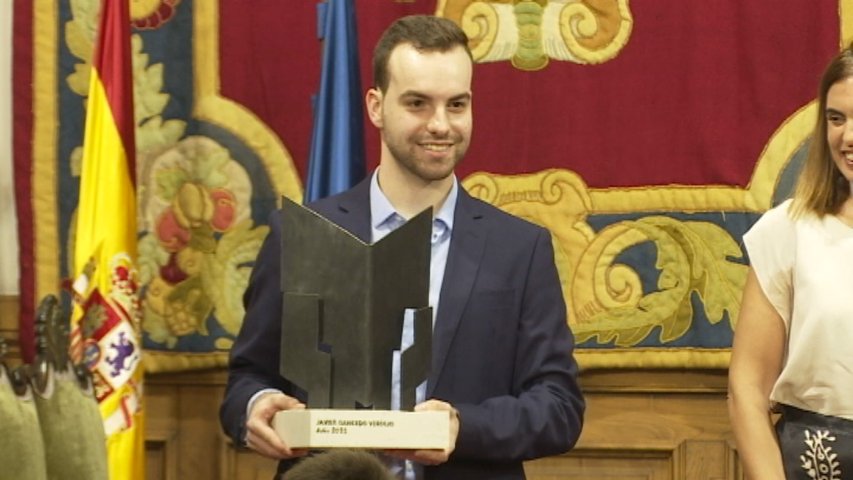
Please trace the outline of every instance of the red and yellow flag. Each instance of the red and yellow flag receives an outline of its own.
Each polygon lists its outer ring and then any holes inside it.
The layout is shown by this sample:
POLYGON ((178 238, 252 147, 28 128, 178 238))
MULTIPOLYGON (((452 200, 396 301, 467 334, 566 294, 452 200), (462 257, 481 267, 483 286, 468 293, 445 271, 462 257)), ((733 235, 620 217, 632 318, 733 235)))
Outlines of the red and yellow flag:
POLYGON ((135 178, 135 152, 129 9, 127 0, 103 0, 98 38, 93 59, 87 105, 79 201, 77 213, 74 255, 74 281, 75 305, 72 320, 71 348, 74 359, 84 358, 92 373, 106 433, 110 479, 144 479, 144 428, 142 411, 141 312, 138 294, 139 282, 136 266, 137 252, 137 224, 135 178))

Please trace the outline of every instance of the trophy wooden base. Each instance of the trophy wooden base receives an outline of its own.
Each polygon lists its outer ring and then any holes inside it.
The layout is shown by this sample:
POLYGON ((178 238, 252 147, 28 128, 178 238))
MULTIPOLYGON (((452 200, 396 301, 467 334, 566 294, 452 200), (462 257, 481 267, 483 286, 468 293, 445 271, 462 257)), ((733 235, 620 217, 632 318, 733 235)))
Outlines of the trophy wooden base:
POLYGON ((272 425, 277 434, 290 448, 354 448, 377 449, 446 449, 449 443, 449 411, 432 411, 414 412, 402 411, 368 410, 306 409, 281 411, 275 415, 272 425))

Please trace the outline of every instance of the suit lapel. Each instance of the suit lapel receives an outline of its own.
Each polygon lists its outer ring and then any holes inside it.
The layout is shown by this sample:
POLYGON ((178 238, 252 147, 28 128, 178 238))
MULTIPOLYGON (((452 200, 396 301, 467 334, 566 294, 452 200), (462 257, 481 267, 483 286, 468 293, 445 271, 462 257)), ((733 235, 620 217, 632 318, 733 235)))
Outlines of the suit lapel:
POLYGON ((446 358, 459 324, 463 312, 469 299, 479 267, 485 244, 486 233, 481 225, 482 215, 477 203, 460 187, 454 219, 454 224, 445 272, 439 300, 439 306, 433 333, 432 366, 428 387, 427 398, 431 396, 445 363, 446 358))
POLYGON ((369 193, 371 176, 369 175, 352 189, 328 200, 335 203, 330 205, 327 203, 317 210, 330 220, 351 233, 361 240, 369 243, 372 237, 369 193))

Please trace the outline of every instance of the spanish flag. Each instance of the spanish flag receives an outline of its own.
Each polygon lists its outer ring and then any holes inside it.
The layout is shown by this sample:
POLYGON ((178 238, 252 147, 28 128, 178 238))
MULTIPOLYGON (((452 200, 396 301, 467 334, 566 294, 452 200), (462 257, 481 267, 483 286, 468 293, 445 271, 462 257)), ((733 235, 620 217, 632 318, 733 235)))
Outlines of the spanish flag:
POLYGON ((87 107, 74 250, 74 313, 72 319, 71 345, 73 358, 85 360, 92 374, 106 433, 110 476, 111 480, 144 478, 144 430, 142 400, 141 316, 137 267, 137 224, 135 178, 135 152, 129 9, 128 0, 103 0, 99 30, 92 65, 87 107))

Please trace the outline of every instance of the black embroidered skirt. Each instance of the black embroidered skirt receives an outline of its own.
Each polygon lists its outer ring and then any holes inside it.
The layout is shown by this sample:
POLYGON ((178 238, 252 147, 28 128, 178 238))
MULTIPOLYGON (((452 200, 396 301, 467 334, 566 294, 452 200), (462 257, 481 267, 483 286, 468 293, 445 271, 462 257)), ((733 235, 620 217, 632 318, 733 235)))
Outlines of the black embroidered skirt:
POLYGON ((785 405, 780 405, 782 416, 776 425, 787 480, 834 480, 853 479, 853 421, 837 417, 827 416, 785 405))

